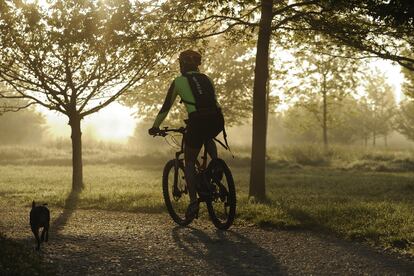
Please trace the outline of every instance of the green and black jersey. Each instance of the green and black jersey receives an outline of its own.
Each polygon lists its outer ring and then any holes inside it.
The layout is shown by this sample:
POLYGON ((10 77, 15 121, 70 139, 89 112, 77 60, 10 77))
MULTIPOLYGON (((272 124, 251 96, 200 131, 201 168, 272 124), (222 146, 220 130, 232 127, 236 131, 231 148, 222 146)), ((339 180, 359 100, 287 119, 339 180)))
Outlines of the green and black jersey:
MULTIPOLYGON (((195 102, 195 98, 191 89, 190 83, 186 77, 182 75, 176 78, 175 79, 170 86, 162 107, 156 118, 154 122, 153 127, 159 127, 167 116, 176 99, 177 95, 179 95, 186 108, 188 114, 197 111, 195 102)), ((199 74, 199 72, 188 72, 187 75, 195 74, 199 74)), ((217 108, 219 106, 216 99, 217 108)), ((213 83, 210 78, 211 85, 213 83)))

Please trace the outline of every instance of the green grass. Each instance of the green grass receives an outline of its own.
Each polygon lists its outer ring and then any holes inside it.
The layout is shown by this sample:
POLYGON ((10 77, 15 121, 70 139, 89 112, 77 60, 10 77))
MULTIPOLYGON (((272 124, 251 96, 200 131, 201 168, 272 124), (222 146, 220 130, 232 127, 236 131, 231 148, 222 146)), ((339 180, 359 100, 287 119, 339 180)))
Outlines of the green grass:
POLYGON ((247 199, 243 196, 239 211, 240 217, 254 222, 260 225, 272 225, 289 229, 309 229, 331 233, 353 240, 366 241, 384 247, 389 247, 414 254, 414 248, 414 190, 413 173, 383 173, 333 170, 324 168, 308 168, 303 170, 291 171, 280 171, 269 174, 268 183, 269 204, 248 204, 247 199))
MULTIPOLYGON (((110 210, 154 212, 161 212, 165 209, 161 193, 161 169, 147 167, 143 168, 125 167, 113 165, 92 165, 90 166, 84 166, 84 175, 85 189, 79 196, 77 208, 94 208, 110 210)), ((55 206, 64 207, 71 190, 71 168, 66 166, 0 166, 0 194, 4 200, 8 200, 8 204, 24 204, 28 206, 34 200, 40 203, 46 202, 51 206, 55 206)))
MULTIPOLYGON (((262 226, 270 226, 285 229, 303 229, 333 234, 348 239, 368 242, 386 248, 391 248, 414 255, 414 172, 402 172, 404 173, 351 171, 320 167, 284 168, 269 167, 267 173, 267 193, 270 199, 266 204, 250 203, 247 196, 248 186, 248 170, 244 167, 232 167, 237 187, 238 197, 238 221, 252 223, 262 226)), ((162 168, 161 163, 157 166, 105 165, 85 165, 84 170, 85 189, 79 196, 77 208, 94 208, 112 210, 153 213, 165 212, 161 189, 161 180, 162 168)), ((10 165, 0 167, 0 190, 1 200, 9 204, 28 207, 33 199, 40 202, 47 202, 51 208, 64 207, 71 188, 71 168, 66 166, 34 166, 10 165)))

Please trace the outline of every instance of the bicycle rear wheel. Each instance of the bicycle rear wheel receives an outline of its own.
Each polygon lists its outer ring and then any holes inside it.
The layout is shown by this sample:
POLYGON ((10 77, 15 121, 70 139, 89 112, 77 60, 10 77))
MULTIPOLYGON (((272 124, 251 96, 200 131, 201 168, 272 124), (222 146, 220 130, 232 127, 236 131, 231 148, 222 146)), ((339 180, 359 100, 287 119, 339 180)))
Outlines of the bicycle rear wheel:
POLYGON ((210 163, 206 171, 211 179, 212 197, 206 202, 210 218, 215 226, 219 229, 226 230, 233 224, 236 213, 236 194, 234 182, 231 171, 222 159, 213 159, 210 163))
POLYGON ((163 195, 166 206, 169 213, 172 219, 178 224, 182 226, 185 226, 191 223, 193 219, 187 219, 185 215, 187 208, 190 202, 189 192, 187 186, 184 173, 184 167, 182 162, 178 162, 178 165, 176 166, 177 161, 175 159, 168 161, 164 168, 163 175, 163 195))

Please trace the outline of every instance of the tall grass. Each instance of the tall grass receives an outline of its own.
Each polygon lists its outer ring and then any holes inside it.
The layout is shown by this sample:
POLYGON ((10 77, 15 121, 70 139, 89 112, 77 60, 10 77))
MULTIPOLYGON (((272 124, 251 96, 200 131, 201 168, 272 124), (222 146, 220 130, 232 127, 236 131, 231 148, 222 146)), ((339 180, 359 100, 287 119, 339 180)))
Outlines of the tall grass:
MULTIPOLYGON (((414 150, 399 150, 388 148, 379 148, 333 145, 326 151, 321 145, 311 144, 302 144, 298 145, 288 145, 269 148, 267 154, 267 163, 270 168, 299 168, 304 166, 321 167, 328 167, 349 170, 376 171, 402 172, 414 170, 414 150)), ((163 148, 158 151, 152 149, 151 154, 128 145, 105 143, 84 145, 83 154, 84 164, 91 165, 107 164, 128 165, 156 165, 165 160, 173 158, 176 148, 163 148)), ((71 147, 62 146, 58 143, 36 147, 30 146, 0 146, 0 164, 6 165, 10 164, 19 165, 50 165, 71 166, 71 147)), ((219 147, 220 155, 233 166, 250 166, 250 149, 246 147, 233 147, 234 160, 229 152, 225 151, 219 147)))
MULTIPOLYGON (((71 166, 72 162, 71 160, 72 156, 71 148, 65 148, 42 146, 35 147, 31 146, 24 146, 18 145, 16 146, 0 146, 0 165, 44 165, 48 166, 52 165, 63 166, 71 166)), ((173 151, 169 150, 165 152, 155 152, 151 154, 144 154, 127 146, 116 145, 108 147, 83 147, 83 156, 84 164, 129 164, 133 165, 138 163, 142 165, 149 164, 156 164, 161 160, 173 155, 173 151)))
POLYGON ((284 160, 290 163, 296 163, 303 166, 315 166, 330 167, 349 170, 382 171, 410 171, 414 170, 414 150, 399 150, 387 148, 379 148, 335 145, 330 147, 326 151, 322 145, 308 144, 302 144, 270 149, 269 155, 272 159, 279 160, 284 160))

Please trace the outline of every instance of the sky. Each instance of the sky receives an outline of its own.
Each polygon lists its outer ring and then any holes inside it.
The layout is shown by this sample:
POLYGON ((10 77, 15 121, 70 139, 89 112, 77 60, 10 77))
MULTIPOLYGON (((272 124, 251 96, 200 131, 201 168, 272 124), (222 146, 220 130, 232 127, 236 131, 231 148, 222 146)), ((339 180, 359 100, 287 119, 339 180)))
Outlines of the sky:
POLYGON ((388 78, 388 82, 394 87, 395 97, 398 104, 402 99, 403 101, 403 94, 401 88, 401 86, 404 80, 404 77, 401 71, 401 69, 399 65, 393 65, 391 61, 381 59, 377 59, 373 64, 373 66, 375 66, 385 73, 388 78))

